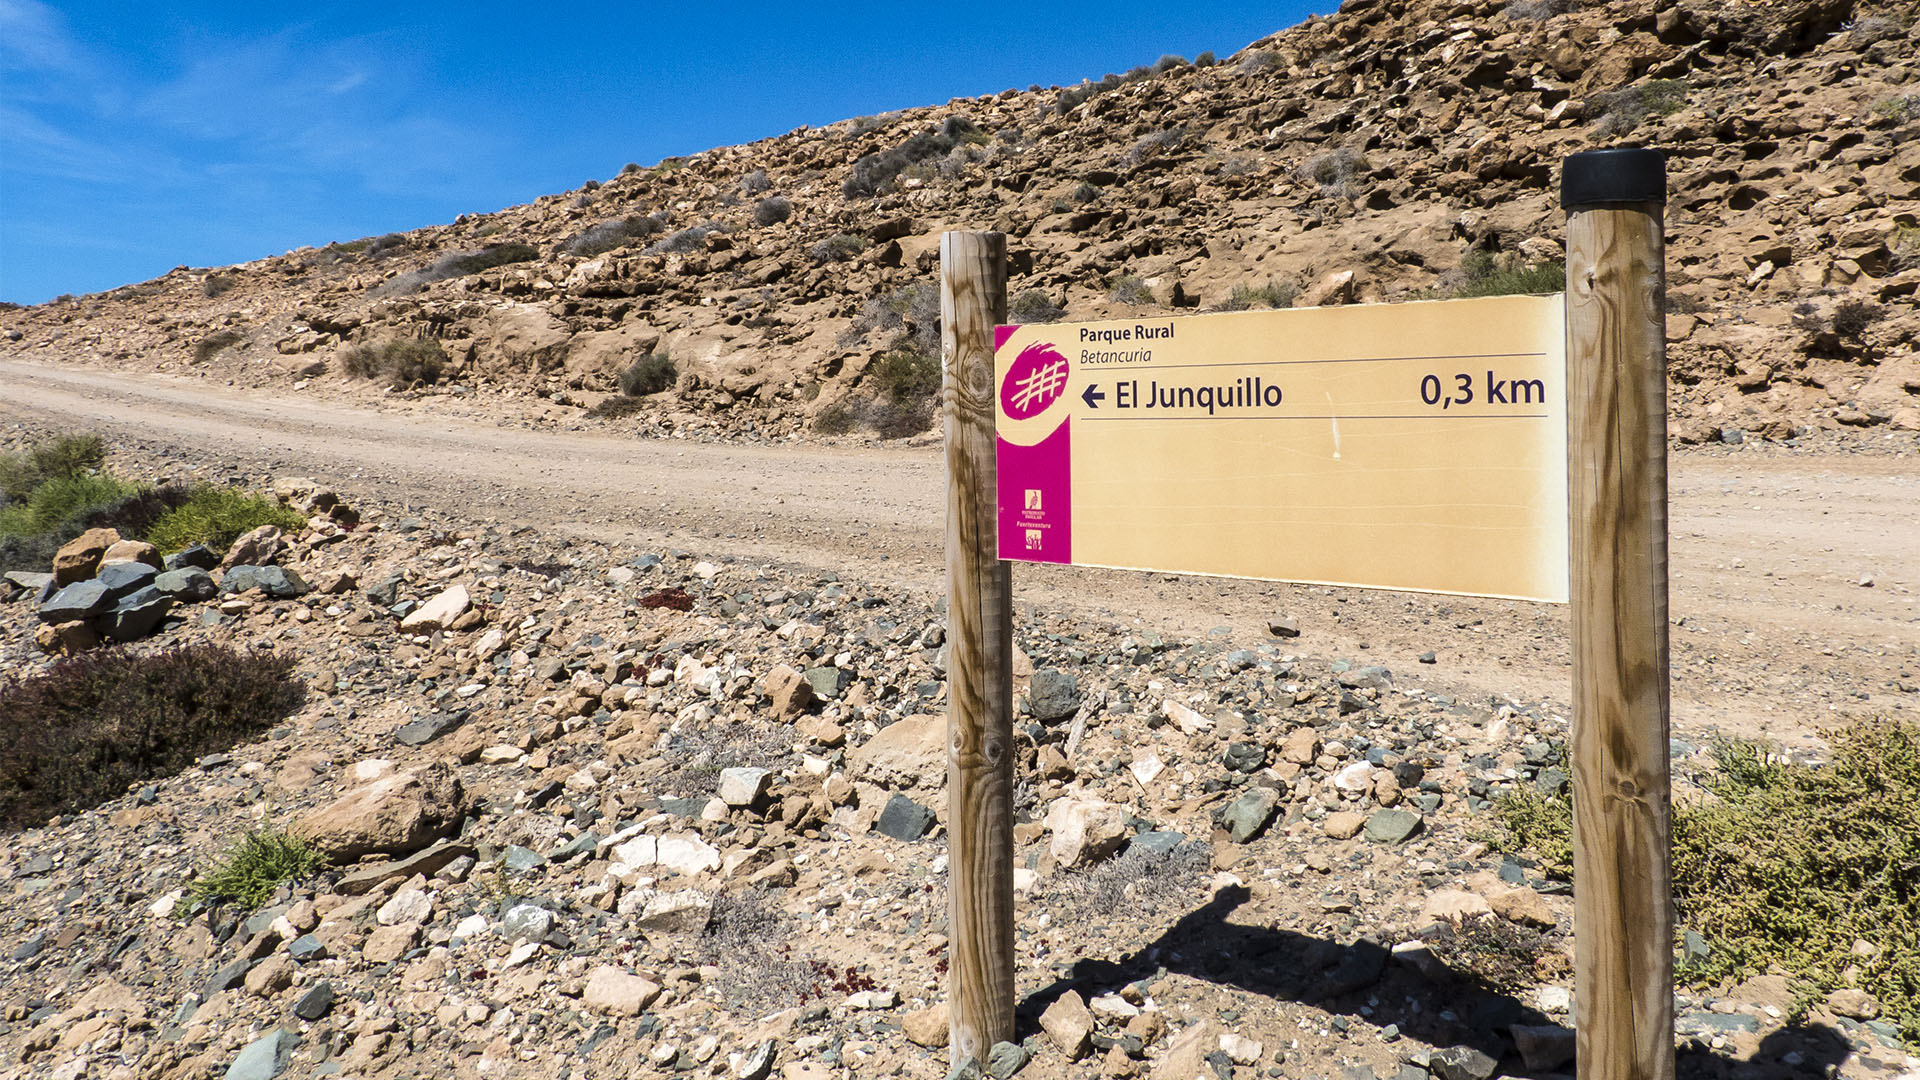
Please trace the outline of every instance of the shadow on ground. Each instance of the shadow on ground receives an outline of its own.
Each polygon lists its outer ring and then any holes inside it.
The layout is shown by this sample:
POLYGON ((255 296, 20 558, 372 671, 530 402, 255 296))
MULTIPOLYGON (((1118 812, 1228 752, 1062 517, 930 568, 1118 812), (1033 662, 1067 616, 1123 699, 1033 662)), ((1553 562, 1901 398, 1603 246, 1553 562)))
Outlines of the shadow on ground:
MULTIPOLYGON (((1571 1061, 1550 1072, 1528 1071, 1516 1053, 1511 1029, 1560 1023, 1471 973, 1449 968, 1436 959, 1423 971, 1389 961, 1388 947, 1364 938, 1352 946, 1283 929, 1232 922, 1228 916, 1251 897, 1246 887, 1220 889, 1207 904, 1182 917, 1149 945, 1117 961, 1081 959, 1059 980, 1028 995, 1017 1007, 1020 1036, 1038 1032, 1038 1016, 1069 989, 1088 999, 1164 973, 1180 974, 1276 999, 1289 1000, 1337 1015, 1359 1016, 1366 1006, 1368 1024, 1397 1026, 1404 1035, 1439 1048, 1470 1046, 1499 1061, 1502 1076, 1546 1076, 1573 1073, 1571 1061)), ((1737 1058, 1710 1050, 1702 1040, 1691 1040, 1679 1051, 1678 1074, 1683 1080, 1770 1080, 1774 1078, 1830 1076, 1851 1050, 1842 1033, 1824 1024, 1797 1024, 1769 1033, 1751 1058, 1737 1058)))

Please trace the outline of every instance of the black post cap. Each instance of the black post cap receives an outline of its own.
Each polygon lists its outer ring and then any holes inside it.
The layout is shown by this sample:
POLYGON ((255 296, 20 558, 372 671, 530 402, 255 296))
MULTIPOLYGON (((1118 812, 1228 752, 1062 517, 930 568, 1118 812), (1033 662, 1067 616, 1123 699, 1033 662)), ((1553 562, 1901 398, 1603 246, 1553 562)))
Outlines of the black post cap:
POLYGON ((1660 151, 1648 148, 1614 148, 1577 153, 1564 160, 1561 190, 1563 209, 1570 211, 1612 204, 1664 203, 1666 198, 1665 155, 1660 151))

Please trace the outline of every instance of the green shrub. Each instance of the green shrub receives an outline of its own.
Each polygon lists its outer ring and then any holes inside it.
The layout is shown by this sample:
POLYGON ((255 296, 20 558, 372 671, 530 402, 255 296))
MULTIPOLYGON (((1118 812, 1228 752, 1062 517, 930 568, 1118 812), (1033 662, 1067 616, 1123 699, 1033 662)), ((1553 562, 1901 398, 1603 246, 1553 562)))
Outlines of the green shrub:
POLYGON ((168 485, 160 488, 142 488, 118 500, 87 511, 80 515, 76 527, 80 531, 98 528, 111 528, 127 538, 141 538, 147 535, 154 523, 186 503, 191 498, 192 489, 178 485, 168 485))
POLYGON ((298 533, 307 523, 301 515, 272 501, 232 488, 206 486, 196 488, 182 505, 154 522, 145 539, 165 555, 198 543, 218 552, 225 552, 238 537, 263 525, 274 525, 289 533, 298 533))
POLYGON ((1565 263, 1557 261, 1532 266, 1518 265, 1503 265, 1490 252, 1477 251, 1468 253, 1454 275, 1458 282, 1446 292, 1450 298, 1464 298, 1532 294, 1548 294, 1562 291, 1565 286, 1565 263))
POLYGON ((310 875, 325 866, 325 857, 299 836, 268 828, 248 832, 228 850, 215 865, 196 877, 188 891, 190 899, 203 904, 230 902, 250 910, 264 905, 281 885, 310 875))
POLYGON ((399 390, 436 383, 443 375, 447 360, 443 347, 436 341, 428 339, 401 339, 384 342, 378 345, 353 347, 343 357, 343 366, 348 375, 387 382, 392 389, 399 390))
POLYGON ((1011 323, 1024 325, 1056 322, 1065 315, 1064 309, 1054 304, 1044 291, 1036 289, 1027 289, 1015 295, 1008 305, 1008 318, 1011 323))
POLYGON ((1115 277, 1109 285, 1109 299, 1121 303, 1132 305, 1142 305, 1154 303, 1155 298, 1150 288, 1142 278, 1129 273, 1124 273, 1115 277))
POLYGON ((25 501, 41 483, 49 479, 65 477, 100 468, 105 460, 105 441, 97 434, 61 436, 39 443, 23 454, 0 454, 0 492, 17 501, 25 501))
POLYGON ((641 397, 661 392, 674 386, 678 375, 677 367, 667 352, 655 350, 640 357, 619 373, 618 384, 622 394, 628 397, 641 397))
POLYGON ((237 331, 229 329, 223 329, 210 334, 196 343, 193 352, 193 360, 195 364, 205 363, 222 351, 244 340, 244 335, 237 331))
POLYGON ((890 350, 880 357, 869 371, 872 384, 889 401, 898 404, 934 396, 941 390, 942 370, 939 356, 907 345, 890 350))
POLYGON ((1645 83, 1593 96, 1595 134, 1601 137, 1623 135, 1635 129, 1649 117, 1671 115, 1685 107, 1688 100, 1688 85, 1681 79, 1654 79, 1645 83))
POLYGON ((1682 922, 1711 941, 1716 967, 1735 979, 1779 965, 1806 982, 1804 998, 1847 985, 1849 967, 1911 1041, 1920 1041, 1920 723, 1885 718, 1859 721, 1828 734, 1834 760, 1824 765, 1792 764, 1756 744, 1729 742, 1716 747, 1717 771, 1706 785, 1712 799, 1679 808, 1674 825, 1675 902, 1682 922), (1874 946, 1870 955, 1855 954, 1854 942, 1864 940, 1874 946))
POLYGON ((81 473, 49 479, 38 485, 25 503, 0 509, 0 536, 24 536, 52 532, 86 512, 110 505, 134 493, 134 486, 104 474, 81 473))
POLYGON ((1298 294, 1298 286, 1291 282, 1272 281, 1259 286, 1236 285, 1225 302, 1220 306, 1223 311, 1238 311, 1261 307, 1276 309, 1290 308, 1298 294))
MULTIPOLYGON (((1908 1041, 1920 1041, 1920 723, 1884 718, 1856 721, 1827 735, 1834 755, 1828 764, 1795 764, 1759 744, 1730 741, 1715 746, 1716 770, 1702 782, 1708 798, 1674 805, 1672 841, 1673 891, 1680 925, 1709 942, 1709 953, 1684 965, 1682 975, 1693 983, 1742 978, 1778 967, 1799 980, 1799 1010, 1834 988, 1855 984, 1875 994, 1908 1041), (1870 943, 1871 952, 1855 953, 1856 941, 1870 943)), ((1500 830, 1487 839, 1494 850, 1529 850, 1541 857, 1550 876, 1572 879, 1570 798, 1521 787, 1495 804, 1500 830)))
POLYGON ((304 701, 304 687, 292 675, 294 660, 263 653, 241 653, 222 646, 198 645, 143 655, 119 647, 60 660, 43 673, 19 677, 0 685, 0 715, 9 719, 0 729, 0 821, 13 826, 35 825, 54 815, 87 809, 126 793, 130 786, 177 772, 205 754, 228 749, 293 713, 304 701))

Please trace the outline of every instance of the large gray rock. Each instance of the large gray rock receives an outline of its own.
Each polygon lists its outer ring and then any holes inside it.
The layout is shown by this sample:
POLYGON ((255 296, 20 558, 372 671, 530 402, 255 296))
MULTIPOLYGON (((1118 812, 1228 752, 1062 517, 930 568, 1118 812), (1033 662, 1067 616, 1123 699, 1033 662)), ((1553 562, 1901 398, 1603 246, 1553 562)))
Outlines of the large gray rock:
POLYGON ((190 568, 195 568, 210 571, 218 567, 220 560, 219 554, 209 549, 204 545, 197 543, 164 558, 164 569, 169 571, 190 568))
POLYGON ((272 562, 288 545, 280 529, 271 525, 262 525, 236 539, 222 560, 221 565, 229 567, 250 566, 263 566, 272 562))
POLYGON ((173 606, 174 599, 152 587, 145 587, 123 598, 103 619, 105 635, 113 641, 128 642, 142 638, 152 633, 173 606))
POLYGON ((912 842, 921 839, 935 822, 934 812, 904 795, 894 794, 883 809, 873 827, 876 832, 900 841, 912 842))
POLYGON ((218 593, 219 586, 207 571, 197 567, 187 566, 179 569, 169 570, 154 577, 152 584, 155 589, 180 601, 200 601, 212 598, 218 593))
POLYGON ((287 1030, 277 1028, 248 1045, 235 1058, 224 1075, 224 1080, 273 1080, 285 1069, 290 1055, 300 1042, 299 1035, 287 1030))
POLYGON ((1043 721, 1056 720, 1072 716, 1079 707, 1081 695, 1074 677, 1066 672, 1051 668, 1040 668, 1034 672, 1030 685, 1029 706, 1034 718, 1043 721))
POLYGON ((1280 793, 1271 787, 1257 786, 1249 789, 1227 806, 1221 813, 1221 824, 1227 829, 1231 842, 1245 843, 1259 835, 1274 817, 1280 793))
POLYGON ((312 587, 296 573, 277 566, 265 566, 242 564, 229 567, 224 576, 221 585, 223 592, 238 594, 258 589, 270 597, 278 599, 291 599, 306 595, 312 587))
POLYGON ((147 587, 157 575, 156 569, 144 563, 128 561, 102 564, 94 579, 106 587, 110 595, 117 599, 147 587))
POLYGON ((60 623, 84 620, 103 613, 111 608, 113 599, 107 587, 96 580, 87 580, 68 585, 57 592, 39 607, 38 616, 44 623, 60 623))

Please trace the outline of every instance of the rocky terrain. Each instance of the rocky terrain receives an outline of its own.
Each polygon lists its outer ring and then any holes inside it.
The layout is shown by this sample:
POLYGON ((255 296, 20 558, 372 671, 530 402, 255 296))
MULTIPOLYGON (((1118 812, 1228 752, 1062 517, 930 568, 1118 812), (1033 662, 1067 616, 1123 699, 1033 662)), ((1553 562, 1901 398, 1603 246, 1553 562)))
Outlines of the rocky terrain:
MULTIPOLYGON (((296 656, 307 702, 272 732, 99 806, 0 839, 0 1075, 12 1077, 487 1077, 944 1075, 943 616, 923 592, 871 586, 819 570, 677 549, 581 542, 392 506, 288 476, 266 487, 315 515, 310 527, 234 554, 220 591, 182 594, 150 644, 217 643, 296 656), (190 906, 189 887, 248 828, 296 828, 332 855, 333 868, 278 892, 258 911, 190 906)), ((1489 800, 1510 785, 1562 786, 1563 705, 1460 692, 1437 669, 1295 653, 1298 625, 1278 611, 1260 634, 1223 628, 1195 638, 1023 608, 1017 615, 1019 982, 1023 1036, 984 1064, 993 1075, 1392 1078, 1551 1075, 1568 1070, 1571 897, 1539 864, 1488 851, 1489 800)), ((1917 1069, 1868 995, 1841 991, 1796 1023, 1784 975, 1680 1000, 1683 1076, 1899 1076, 1917 1069)), ((35 644, 36 606, 24 595, 0 607, 0 670, 22 677, 50 663, 35 644)), ((1675 744, 1681 788, 1706 762, 1701 738, 1682 730, 1675 744)), ((149 478, 179 460, 140 463, 149 478)))
POLYGON ((593 421, 618 428, 776 439, 803 429, 913 432, 928 418, 909 376, 932 355, 938 237, 944 229, 998 229, 1009 233, 1016 321, 1083 319, 1264 304, 1352 303, 1446 294, 1492 271, 1548 265, 1561 254, 1556 163, 1588 147, 1645 143, 1670 154, 1669 340, 1675 432, 1684 439, 1787 438, 1838 428, 1878 429, 1910 442, 1920 423, 1914 303, 1920 272, 1920 112, 1913 3, 1803 0, 1715 3, 1355 0, 1223 58, 1172 59, 1074 88, 1029 88, 829 125, 640 167, 523 205, 408 233, 316 246, 229 268, 180 268, 152 282, 2 313, 5 357, 161 371, 324 394, 404 394, 554 411, 566 423, 617 394, 619 376, 649 357, 669 360, 628 384, 636 403, 593 421), (444 357, 443 378, 363 352, 397 342, 444 357))

